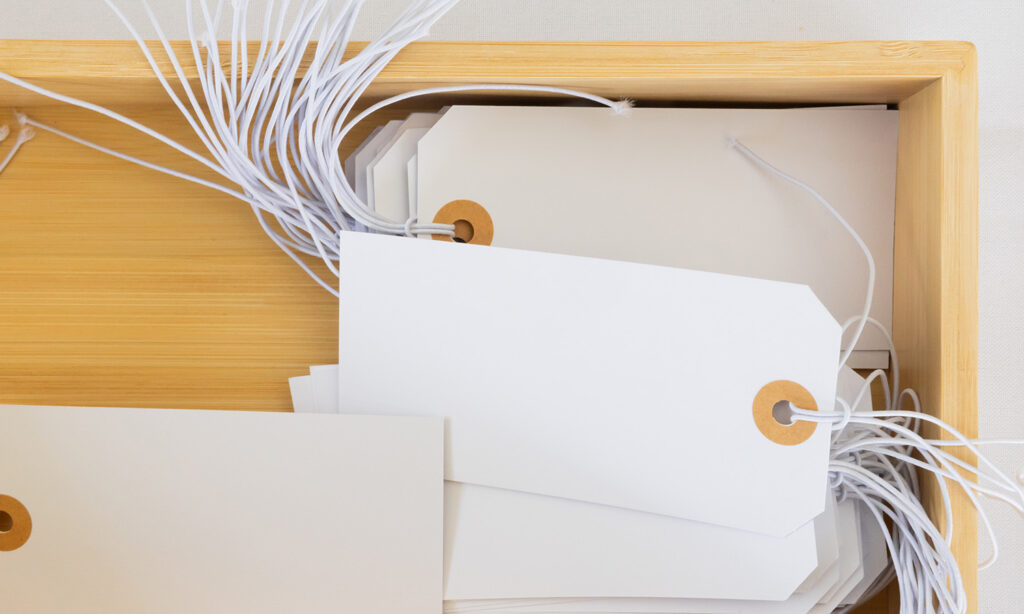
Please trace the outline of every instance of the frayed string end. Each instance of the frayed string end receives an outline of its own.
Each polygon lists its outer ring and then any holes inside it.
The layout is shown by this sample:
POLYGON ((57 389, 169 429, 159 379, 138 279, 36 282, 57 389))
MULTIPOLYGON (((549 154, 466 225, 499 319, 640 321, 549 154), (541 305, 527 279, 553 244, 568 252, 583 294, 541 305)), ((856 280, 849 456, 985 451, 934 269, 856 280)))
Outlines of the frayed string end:
POLYGON ((617 115, 628 115, 635 106, 635 101, 631 99, 626 98, 616 101, 614 101, 610 107, 617 115))

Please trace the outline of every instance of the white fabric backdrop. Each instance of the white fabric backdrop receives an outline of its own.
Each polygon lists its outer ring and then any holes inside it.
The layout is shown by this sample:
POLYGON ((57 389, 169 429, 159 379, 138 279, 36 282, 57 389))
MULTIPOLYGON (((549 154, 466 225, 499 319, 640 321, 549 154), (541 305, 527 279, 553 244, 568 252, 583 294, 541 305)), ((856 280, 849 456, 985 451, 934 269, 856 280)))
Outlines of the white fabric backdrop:
MULTIPOLYGON (((1024 0, 935 0, 928 2, 869 0, 846 2, 813 0, 465 0, 435 27, 432 38, 443 40, 617 40, 953 39, 973 41, 978 47, 980 69, 980 329, 979 372, 981 436, 1024 438, 1024 423, 1017 404, 1024 394, 1024 323, 1021 319, 1024 291, 1021 262, 1024 251, 1024 105, 1024 72, 1019 64, 1024 57, 1024 0)), ((0 0, 0 38, 126 38, 121 26, 99 0, 0 0)), ((1001 559, 995 567, 980 573, 980 611, 989 614, 1015 614, 1024 608, 1024 519, 1011 511, 991 504, 990 511, 1001 539, 1001 559)), ((364 39, 378 32, 406 5, 406 0, 369 0, 355 38, 364 39)), ((183 12, 180 2, 152 0, 170 37, 185 37, 183 12)), ((1014 473, 1024 465, 1024 449, 991 450, 998 463, 1014 473)), ((144 14, 133 0, 120 0, 135 23, 144 24, 144 14)), ((980 556, 984 560, 991 547, 982 542, 980 556)))

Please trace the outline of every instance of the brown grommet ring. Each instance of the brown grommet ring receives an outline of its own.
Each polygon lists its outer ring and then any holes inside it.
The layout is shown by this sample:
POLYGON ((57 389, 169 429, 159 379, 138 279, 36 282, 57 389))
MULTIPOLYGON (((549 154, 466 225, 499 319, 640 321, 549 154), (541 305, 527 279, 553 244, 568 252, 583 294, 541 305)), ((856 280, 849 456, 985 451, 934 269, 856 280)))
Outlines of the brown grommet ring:
POLYGON ((18 549, 26 543, 31 535, 32 525, 31 517, 26 507, 18 500, 6 495, 0 495, 0 551, 12 551, 18 549))
POLYGON ((494 229, 492 218, 485 208, 475 201, 467 200, 453 200, 439 209, 433 220, 434 223, 443 224, 451 224, 455 226, 455 235, 454 239, 445 235, 433 235, 434 240, 453 241, 481 245, 490 245, 493 239, 494 229))
POLYGON ((775 405, 781 401, 788 401, 798 408, 817 411, 818 407, 812 395, 802 386, 794 382, 786 380, 777 380, 767 384, 759 390, 753 401, 753 415, 754 421, 761 433, 770 440, 781 445, 796 445, 802 443, 811 437, 817 427, 817 423, 804 420, 798 420, 789 425, 785 425, 776 420, 773 414, 775 405))

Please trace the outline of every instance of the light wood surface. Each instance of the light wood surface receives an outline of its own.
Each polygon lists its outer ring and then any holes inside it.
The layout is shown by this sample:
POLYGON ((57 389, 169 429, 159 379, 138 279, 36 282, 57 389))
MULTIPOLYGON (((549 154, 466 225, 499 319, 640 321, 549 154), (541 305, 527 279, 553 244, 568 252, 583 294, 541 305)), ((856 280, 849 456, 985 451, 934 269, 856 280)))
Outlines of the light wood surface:
MULTIPOLYGON (((977 101, 975 56, 966 54, 962 70, 952 72, 899 104, 900 112, 894 278, 894 340, 900 352, 901 378, 918 392, 924 407, 970 437, 977 437, 977 162, 977 101)), ((954 516, 953 549, 960 564, 968 591, 976 596, 977 536, 976 518, 968 498, 957 488, 951 487, 954 516)), ((938 493, 932 482, 926 482, 925 500, 931 510, 938 507, 938 493)), ((936 429, 927 429, 929 436, 938 437, 936 429)), ((961 450, 962 458, 971 458, 961 450)))
MULTIPOLYGON (((559 43, 555 42, 426 42, 410 45, 383 71, 367 94, 374 99, 413 89, 445 84, 506 82, 557 85, 581 88, 595 93, 658 100, 827 103, 832 102, 898 103, 934 80, 963 66, 969 45, 958 42, 807 42, 746 43, 658 42, 559 43)), ((165 96, 135 43, 119 41, 68 41, 51 42, 0 40, 0 69, 40 85, 102 104, 122 103, 128 91, 133 102, 166 104, 165 96)), ((0 99, 10 104, 39 103, 39 98, 0 82, 0 99)), ((188 43, 177 42, 172 46, 185 65, 186 75, 196 79, 188 43)), ((149 43, 162 69, 170 75, 171 66, 159 51, 159 43, 149 43)), ((349 55, 363 47, 356 43, 349 55)))
MULTIPOLYGON (((0 402, 161 407, 288 410, 287 377, 304 373, 309 365, 336 362, 337 305, 264 237, 247 206, 230 198, 105 156, 45 134, 30 142, 0 180, 0 402)), ((512 82, 571 86, 611 96, 683 103, 899 103, 900 112, 893 333, 900 353, 903 381, 920 391, 925 409, 973 436, 976 431, 977 248, 977 121, 976 56, 971 44, 955 42, 778 42, 768 43, 418 43, 401 53, 368 93, 375 99, 412 88, 451 83, 512 82)), ((134 118, 191 144, 195 141, 165 99, 138 50, 127 42, 0 41, 0 70, 105 105, 119 105, 134 118)), ((0 83, 0 120, 6 120, 3 107, 20 105, 37 118, 130 153, 200 174, 204 171, 149 140, 88 112, 54 104, 0 83)), ((976 612, 976 526, 973 511, 958 497, 954 546, 976 612)), ((859 611, 871 613, 897 612, 892 591, 859 611)), ((377 122, 407 113, 405 108, 376 117, 350 140, 355 143, 377 122)), ((435 108, 443 102, 436 98, 416 103, 422 108, 435 108)))

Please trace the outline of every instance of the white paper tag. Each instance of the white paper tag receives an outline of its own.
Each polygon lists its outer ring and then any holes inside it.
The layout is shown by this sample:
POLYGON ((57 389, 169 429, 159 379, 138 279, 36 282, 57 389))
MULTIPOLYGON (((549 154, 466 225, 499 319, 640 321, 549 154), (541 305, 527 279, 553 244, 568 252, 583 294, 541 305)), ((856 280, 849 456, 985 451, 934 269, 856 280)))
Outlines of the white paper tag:
POLYGON ((589 614, 766 614, 807 614, 818 604, 818 600, 840 580, 839 562, 835 562, 808 592, 796 594, 782 601, 686 599, 664 598, 620 598, 501 600, 445 601, 445 614, 466 614, 473 612, 482 614, 488 612, 506 614, 566 614, 570 613, 589 614))
POLYGON ((855 515, 848 514, 855 506, 851 500, 836 506, 829 506, 828 514, 837 516, 829 519, 827 524, 833 529, 842 524, 842 532, 835 535, 840 538, 840 551, 844 553, 845 561, 834 560, 816 574, 817 579, 789 597, 780 601, 671 598, 628 598, 618 597, 559 599, 489 599, 445 601, 445 612, 452 614, 468 614, 472 612, 494 612, 527 614, 574 613, 594 614, 598 613, 703 614, 802 614, 823 611, 822 603, 829 599, 835 599, 834 594, 842 591, 852 578, 851 566, 858 555, 855 515))
POLYGON ((813 591, 821 579, 839 558, 839 545, 837 525, 837 503, 833 494, 829 491, 826 496, 826 504, 825 511, 814 520, 815 538, 817 553, 817 566, 794 592, 801 593, 813 591))
POLYGON ((445 600, 542 597, 672 597, 696 599, 742 599, 779 600, 788 598, 818 565, 813 522, 784 537, 773 537, 702 523, 600 505, 486 487, 447 482, 445 486, 445 600))
POLYGON ((541 253, 344 232, 340 244, 343 269, 340 281, 340 403, 348 413, 447 416, 446 479, 634 509, 780 536, 808 523, 824 509, 829 429, 820 426, 800 445, 784 445, 768 439, 754 422, 753 400, 770 381, 786 380, 800 384, 820 408, 833 408, 840 327, 805 286, 678 269, 541 253))
MULTIPOLYGON (((863 254, 827 211, 805 193, 766 174, 729 146, 728 139, 734 136, 776 165, 801 177, 821 192, 862 236, 876 259, 877 275, 872 316, 891 329, 892 267, 896 156, 897 111, 814 109, 689 109, 639 108, 622 117, 605 108, 453 106, 418 144, 418 219, 429 223, 445 203, 468 198, 486 208, 495 225, 492 245, 672 266, 808 284, 840 322, 861 312, 867 277, 863 254)), ((883 335, 866 329, 858 350, 887 350, 883 335)), ((857 355, 858 366, 887 367, 886 352, 857 355)))
POLYGON ((889 556, 886 542, 880 525, 877 519, 863 503, 858 502, 859 518, 863 556, 863 577, 859 583, 850 590, 848 595, 843 599, 842 604, 848 604, 857 603, 867 592, 872 586, 875 581, 886 569, 889 562, 889 556))
MULTIPOLYGON (((841 603, 847 604, 855 603, 861 599, 871 587, 874 582, 887 568, 889 554, 882 528, 877 519, 863 502, 858 501, 859 525, 861 538, 863 577, 859 583, 851 589, 841 603)), ((866 380, 849 367, 845 367, 839 372, 837 392, 840 397, 852 403, 866 380)), ((853 410, 860 412, 873 412, 873 401, 869 390, 853 410)))
POLYGON ((316 365, 310 367, 310 374, 309 378, 312 386, 312 393, 314 405, 319 413, 339 413, 338 398, 338 370, 337 365, 316 365))
POLYGON ((383 145, 376 149, 376 153, 366 165, 365 169, 367 190, 366 196, 369 207, 392 222, 403 223, 415 213, 410 210, 408 196, 407 167, 410 157, 415 154, 418 142, 440 118, 443 113, 412 113, 397 129, 383 145))
POLYGON ((289 387, 294 406, 299 406, 308 407, 310 412, 315 413, 319 412, 315 401, 313 383, 311 379, 307 376, 293 377, 289 379, 289 387))
POLYGON ((442 420, 308 415, 261 412, 146 410, 90 408, 0 406, 0 491, 21 501, 31 515, 31 536, 18 550, 0 553, 0 587, 5 611, 26 614, 65 612, 179 614, 183 612, 362 612, 435 614, 441 609, 442 541, 442 420))
POLYGON ((427 133, 427 128, 407 129, 401 133, 389 148, 381 152, 373 163, 369 166, 367 171, 373 183, 374 207, 377 213, 392 221, 401 223, 413 216, 408 196, 408 166, 411 156, 415 153, 418 140, 427 133))
MULTIPOLYGON (((368 148, 375 148, 374 143, 376 142, 376 138, 384 128, 384 126, 376 126, 370 133, 362 143, 360 143, 344 162, 344 173, 350 185, 355 190, 357 170, 356 167, 356 161, 359 154, 368 148)), ((397 127, 397 122, 392 126, 397 127)))
POLYGON ((409 158, 407 166, 407 184, 409 208, 412 216, 418 217, 418 207, 417 203, 418 193, 418 172, 417 157, 415 154, 409 158))
POLYGON ((864 575, 860 533, 858 504, 853 499, 847 499, 838 505, 838 520, 837 527, 840 546, 840 556, 839 561, 840 579, 832 589, 821 599, 820 603, 811 610, 811 614, 828 614, 834 611, 854 587, 858 585, 864 575))
POLYGON ((369 194, 368 174, 366 168, 384 146, 397 132, 403 122, 399 120, 391 120, 379 129, 374 131, 369 138, 360 145, 346 161, 345 166, 347 176, 358 198, 364 202, 370 210, 373 210, 373 201, 369 194))

